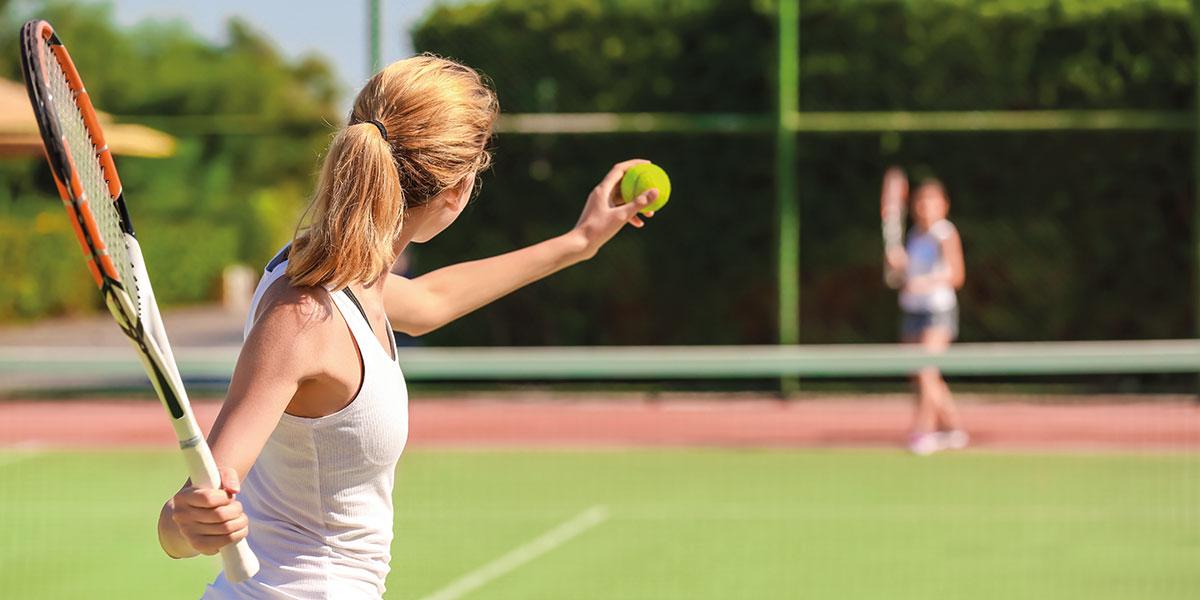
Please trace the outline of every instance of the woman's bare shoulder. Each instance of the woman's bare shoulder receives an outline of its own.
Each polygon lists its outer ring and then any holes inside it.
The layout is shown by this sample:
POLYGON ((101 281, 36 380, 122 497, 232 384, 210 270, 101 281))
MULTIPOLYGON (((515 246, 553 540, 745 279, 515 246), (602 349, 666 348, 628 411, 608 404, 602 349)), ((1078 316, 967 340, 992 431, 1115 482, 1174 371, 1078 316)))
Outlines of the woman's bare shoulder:
POLYGON ((330 325, 339 325, 337 316, 338 312, 328 291, 320 287, 295 287, 285 278, 281 278, 272 284, 264 293, 257 306, 253 326, 250 332, 270 333, 288 335, 303 335, 307 337, 318 335, 330 325))

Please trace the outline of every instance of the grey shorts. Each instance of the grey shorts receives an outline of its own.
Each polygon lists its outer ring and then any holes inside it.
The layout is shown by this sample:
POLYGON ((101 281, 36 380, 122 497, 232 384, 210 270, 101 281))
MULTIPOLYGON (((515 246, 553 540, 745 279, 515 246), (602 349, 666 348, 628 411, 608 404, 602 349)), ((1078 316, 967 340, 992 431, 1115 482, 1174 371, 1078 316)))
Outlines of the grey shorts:
POLYGON ((920 337, 927 330, 933 328, 949 329, 951 341, 958 337, 958 310, 956 306, 949 310, 932 312, 902 313, 900 332, 902 339, 908 339, 920 337))

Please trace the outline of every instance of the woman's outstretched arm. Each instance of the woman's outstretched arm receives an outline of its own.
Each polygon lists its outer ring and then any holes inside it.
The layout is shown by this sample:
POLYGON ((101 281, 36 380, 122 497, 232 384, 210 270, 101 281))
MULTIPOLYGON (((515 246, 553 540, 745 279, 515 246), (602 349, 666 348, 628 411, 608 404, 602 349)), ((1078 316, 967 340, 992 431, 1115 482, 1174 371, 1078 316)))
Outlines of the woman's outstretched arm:
POLYGON ((568 233, 525 248, 488 258, 448 266, 413 279, 390 274, 384 289, 385 308, 393 328, 411 335, 420 335, 436 329, 513 291, 569 266, 590 258, 627 223, 640 228, 643 223, 637 212, 657 198, 657 190, 649 190, 627 205, 615 205, 620 180, 627 169, 648 161, 632 160, 617 164, 591 192, 578 222, 568 233))

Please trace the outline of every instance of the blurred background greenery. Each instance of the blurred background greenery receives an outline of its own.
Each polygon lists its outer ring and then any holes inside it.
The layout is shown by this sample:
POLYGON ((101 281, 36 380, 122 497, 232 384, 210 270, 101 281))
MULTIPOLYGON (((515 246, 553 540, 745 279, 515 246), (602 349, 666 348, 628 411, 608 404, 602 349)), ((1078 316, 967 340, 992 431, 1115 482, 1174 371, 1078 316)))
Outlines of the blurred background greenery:
MULTIPOLYGON (((150 23, 128 30, 115 27, 109 7, 88 4, 52 3, 33 15, 16 13, 6 0, 0 0, 0 69, 5 78, 20 81, 18 34, 23 19, 35 16, 50 21, 67 46, 98 108, 129 122, 144 123, 176 136, 177 151, 168 158, 116 157, 142 247, 150 260, 157 295, 163 304, 207 302, 217 297, 223 267, 236 263, 259 264, 290 237, 310 187, 316 159, 327 141, 329 122, 334 122, 338 90, 330 65, 316 58, 291 63, 275 52, 273 44, 239 21, 229 22, 228 45, 215 46, 179 23, 150 23)), ((81 271, 69 223, 65 218, 45 160, 33 157, 0 161, 0 258, 7 272, 0 287, 0 320, 23 319, 103 308, 81 271)))
MULTIPOLYGON (((965 247, 968 283, 961 294, 964 341, 1107 339, 1190 337, 1194 331, 1193 132, 1185 126, 1154 130, 801 133, 797 165, 801 222, 802 343, 892 341, 895 336, 895 294, 881 285, 877 198, 881 172, 889 164, 904 165, 914 177, 937 176, 946 182, 965 247)), ((562 232, 573 223, 586 192, 613 162, 632 156, 653 159, 673 175, 675 200, 645 230, 621 235, 589 265, 536 284, 426 337, 434 345, 642 344, 773 344, 776 332, 772 131, 720 133, 499 134, 483 193, 458 225, 414 253, 413 273, 513 249, 562 232)), ((212 301, 224 266, 241 262, 258 268, 291 234, 311 187, 317 161, 340 115, 344 94, 329 64, 317 58, 289 60, 244 22, 230 21, 227 44, 207 41, 177 22, 118 27, 103 6, 55 2, 41 9, 71 50, 98 107, 128 122, 144 123, 178 137, 178 152, 166 159, 117 158, 161 301, 176 304, 212 301)), ((1184 0, 811 0, 802 5, 800 110, 804 111, 1119 109, 1193 110, 1196 69, 1189 5, 1184 0)), ((775 5, 768 0, 494 0, 436 5, 410 31, 413 48, 459 59, 491 77, 506 113, 570 112, 771 113, 774 109, 775 5)), ((0 321, 96 310, 43 161, 30 159, 0 161, 0 260, 9 276, 0 281, 0 321)), ((27 14, 0 0, 0 70, 18 81, 16 34, 27 14)))

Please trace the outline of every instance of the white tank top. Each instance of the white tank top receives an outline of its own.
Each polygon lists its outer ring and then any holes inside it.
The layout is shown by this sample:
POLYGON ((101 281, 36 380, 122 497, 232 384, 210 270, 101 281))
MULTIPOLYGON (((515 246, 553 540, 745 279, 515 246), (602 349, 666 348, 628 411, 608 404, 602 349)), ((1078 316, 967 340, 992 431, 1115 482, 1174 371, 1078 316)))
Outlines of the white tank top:
MULTIPOLYGON (((943 257, 941 245, 942 241, 954 234, 956 228, 947 220, 943 219, 934 223, 926 230, 918 232, 911 232, 906 241, 907 262, 906 277, 910 279, 920 276, 946 272, 948 268, 943 257)), ((914 293, 904 290, 899 293, 899 305, 904 311, 912 313, 928 313, 949 311, 955 308, 957 303, 954 288, 948 284, 943 284, 923 293, 914 293)))
MULTIPOLYGON (((250 521, 248 543, 262 564, 259 573, 248 581, 232 585, 222 573, 207 589, 203 600, 244 599, 379 599, 384 592, 393 535, 392 495, 396 465, 406 442, 408 428, 407 395, 404 378, 396 361, 394 338, 390 355, 379 343, 356 299, 342 291, 329 293, 350 329, 362 359, 363 372, 360 390, 348 406, 331 415, 310 419, 284 413, 242 484, 239 498, 250 521)), ((285 250, 271 262, 257 288, 246 325, 247 334, 264 291, 284 274, 287 265, 285 250)))

